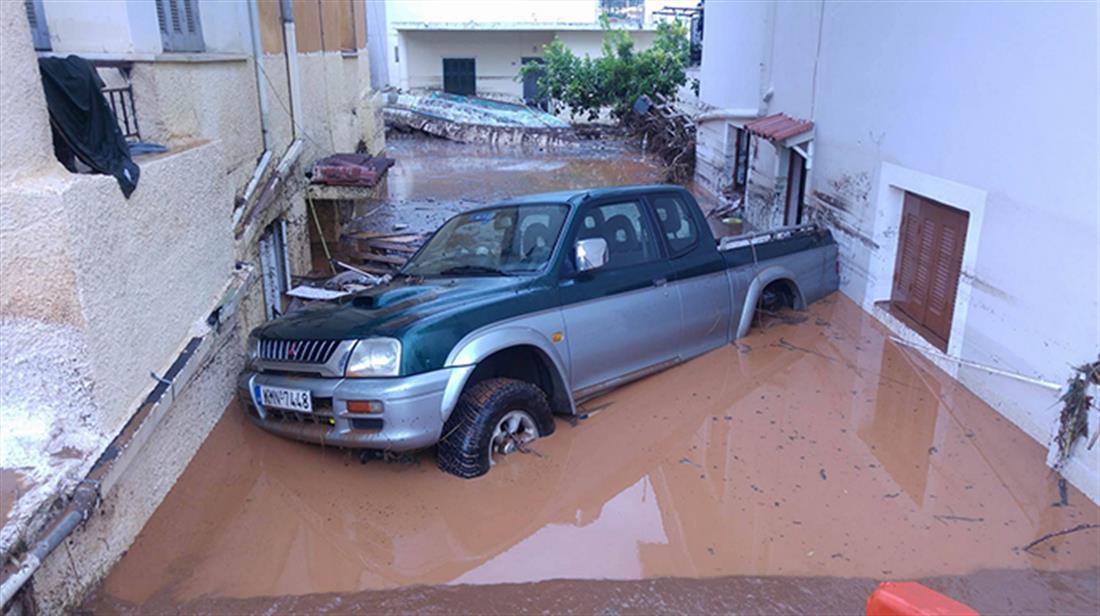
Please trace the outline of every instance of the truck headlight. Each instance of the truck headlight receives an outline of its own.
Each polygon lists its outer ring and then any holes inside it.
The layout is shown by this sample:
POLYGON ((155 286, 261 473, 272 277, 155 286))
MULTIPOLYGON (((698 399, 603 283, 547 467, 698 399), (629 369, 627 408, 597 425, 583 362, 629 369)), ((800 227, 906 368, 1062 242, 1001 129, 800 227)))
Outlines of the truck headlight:
POLYGON ((345 373, 347 377, 366 377, 395 376, 399 374, 401 355, 401 344, 399 340, 390 338, 369 338, 357 342, 350 356, 345 373))

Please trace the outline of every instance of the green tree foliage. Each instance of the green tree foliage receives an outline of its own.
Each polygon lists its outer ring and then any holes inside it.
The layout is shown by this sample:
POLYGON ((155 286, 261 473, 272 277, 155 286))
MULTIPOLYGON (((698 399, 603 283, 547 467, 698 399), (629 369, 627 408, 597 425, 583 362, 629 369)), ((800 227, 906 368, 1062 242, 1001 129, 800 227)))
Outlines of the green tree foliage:
POLYGON ((567 106, 572 117, 585 114, 589 120, 597 119, 602 108, 610 108, 612 115, 620 119, 626 115, 637 98, 642 95, 658 95, 671 100, 687 81, 686 67, 690 57, 690 44, 685 26, 676 22, 663 22, 658 25, 654 44, 648 49, 637 51, 628 31, 612 29, 605 14, 601 19, 603 38, 600 58, 578 57, 557 37, 544 48, 544 64, 523 66, 521 76, 533 71, 541 72, 538 82, 541 94, 567 106))

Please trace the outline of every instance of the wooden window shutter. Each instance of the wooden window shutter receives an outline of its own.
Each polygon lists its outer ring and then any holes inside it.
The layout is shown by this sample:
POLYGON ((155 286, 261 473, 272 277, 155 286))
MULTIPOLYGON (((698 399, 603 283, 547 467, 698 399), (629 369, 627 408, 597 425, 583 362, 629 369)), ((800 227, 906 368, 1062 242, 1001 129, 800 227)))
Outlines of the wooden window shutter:
POLYGON ((33 43, 35 50, 50 50, 51 48, 49 33, 42 4, 42 0, 24 0, 24 4, 32 36, 33 43))
POLYGON ((202 34, 198 5, 198 0, 156 0, 157 15, 164 51, 169 52, 200 52, 205 50, 202 34))
POLYGON ((891 300, 894 307, 915 322, 937 347, 945 349, 951 328, 969 215, 965 212, 909 193, 905 196, 891 300))

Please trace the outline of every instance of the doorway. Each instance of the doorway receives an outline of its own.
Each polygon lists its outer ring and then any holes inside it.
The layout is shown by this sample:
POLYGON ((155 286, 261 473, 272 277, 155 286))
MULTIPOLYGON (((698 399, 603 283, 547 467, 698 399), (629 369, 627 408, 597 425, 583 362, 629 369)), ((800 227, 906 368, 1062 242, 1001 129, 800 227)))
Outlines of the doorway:
POLYGON ((784 226, 802 224, 804 215, 804 193, 807 170, 806 161, 794 148, 788 148, 789 163, 788 168, 788 180, 786 190, 784 217, 784 226))
POLYGON ((272 319, 282 315, 285 309, 284 298, 291 285, 287 238, 286 221, 280 218, 270 224, 265 230, 259 241, 260 268, 266 317, 272 319))
MULTIPOLYGON (((541 68, 537 68, 528 72, 523 75, 523 98, 526 105, 538 108, 544 111, 548 110, 548 100, 539 89, 538 81, 543 75, 545 71, 541 68)), ((522 57, 521 62, 522 66, 535 65, 541 67, 546 63, 542 57, 522 57)))

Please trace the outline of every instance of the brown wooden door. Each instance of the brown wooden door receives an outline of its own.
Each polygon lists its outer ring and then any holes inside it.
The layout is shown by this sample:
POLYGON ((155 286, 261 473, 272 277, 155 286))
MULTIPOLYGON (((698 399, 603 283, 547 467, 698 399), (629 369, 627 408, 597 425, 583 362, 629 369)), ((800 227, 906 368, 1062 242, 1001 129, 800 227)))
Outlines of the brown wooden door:
POLYGON ((894 307, 927 331, 921 331, 938 347, 945 350, 951 327, 969 215, 965 212, 914 194, 905 194, 891 302, 894 307))

